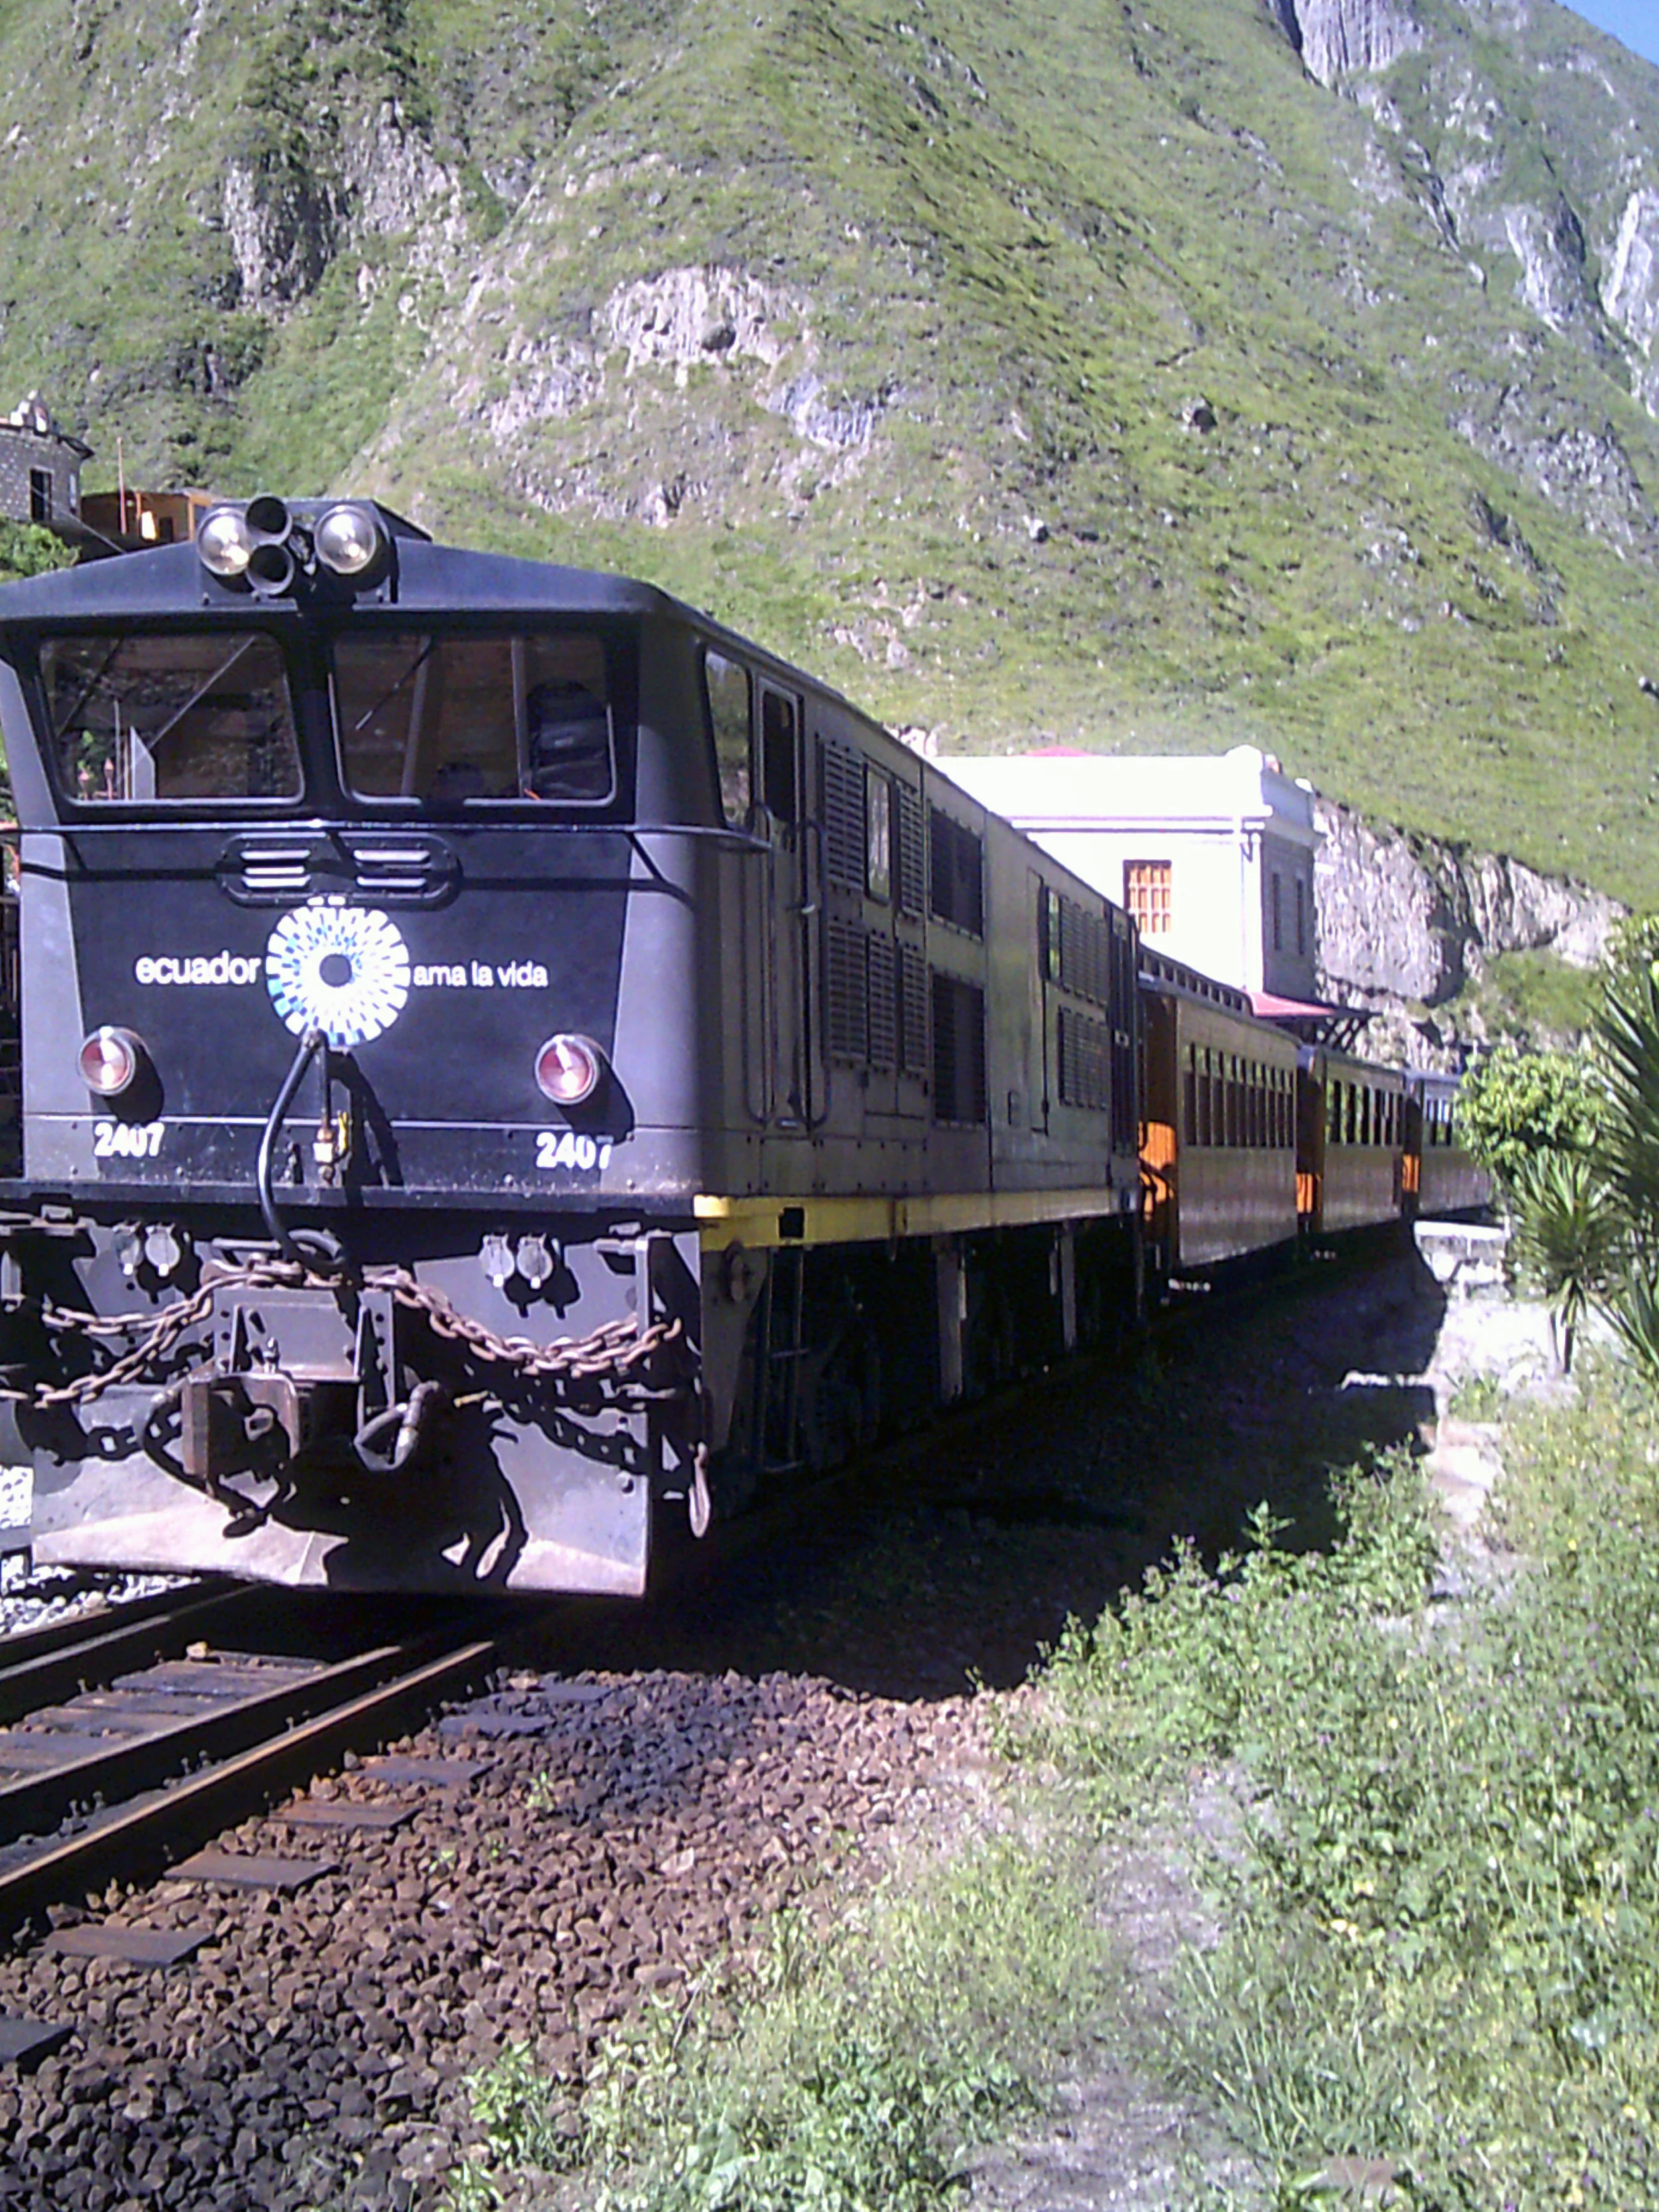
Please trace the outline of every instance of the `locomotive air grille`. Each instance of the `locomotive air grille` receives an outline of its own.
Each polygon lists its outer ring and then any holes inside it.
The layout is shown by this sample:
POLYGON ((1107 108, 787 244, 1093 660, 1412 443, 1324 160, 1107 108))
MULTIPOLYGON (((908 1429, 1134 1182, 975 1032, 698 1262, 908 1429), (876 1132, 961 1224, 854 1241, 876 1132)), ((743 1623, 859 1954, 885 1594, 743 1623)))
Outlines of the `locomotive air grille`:
POLYGON ((285 904, 322 893, 356 891, 380 903, 433 906, 445 902, 459 878, 459 866, 454 854, 442 840, 432 836, 390 836, 347 833, 281 837, 252 835, 230 838, 221 854, 216 871, 221 887, 234 902, 243 905, 285 904))
POLYGON ((901 1070, 912 1076, 926 1076, 930 1067, 928 970, 921 953, 909 946, 897 946, 898 1059, 901 1070))
POLYGON ((934 1085, 933 1118, 939 1122, 983 1123, 987 1114, 984 994, 980 988, 935 971, 932 978, 934 1085))
POLYGON ((868 1035, 869 1059, 873 1066, 884 1070, 892 1068, 896 1063, 897 1040, 897 1012, 895 965, 895 946, 892 939, 876 933, 868 940, 868 1035))
POLYGON ((825 1019, 826 1048, 831 1056, 863 1062, 868 1058, 869 1036, 865 933, 856 925, 832 917, 827 923, 825 936, 825 1019))
POLYGON ((1060 900, 1060 980, 1066 988, 1101 1006, 1108 1005, 1111 978, 1111 950, 1107 922, 1103 915, 1085 908, 1063 896, 1060 900))
POLYGON ((920 916, 926 911, 927 901, 925 817, 922 801, 919 792, 901 780, 896 786, 897 804, 896 872, 896 896, 899 909, 907 915, 920 916))
POLYGON ((933 808, 929 823, 931 912, 935 918, 956 926, 977 939, 983 936, 983 884, 982 840, 974 830, 939 808, 933 808))
POLYGON ((1092 1110, 1104 1110, 1109 1104, 1110 1076, 1109 1034, 1104 1024, 1064 1007, 1059 1012, 1059 1053, 1060 1096, 1066 1103, 1092 1110))
POLYGON ((1065 988, 1081 994, 1083 988, 1082 966, 1082 939, 1083 912, 1074 901, 1062 896, 1060 903, 1060 980, 1065 988))
POLYGON ((866 840, 865 767, 862 757, 844 745, 819 739, 820 797, 824 840, 824 866, 829 881, 841 887, 862 893, 866 885, 866 840))

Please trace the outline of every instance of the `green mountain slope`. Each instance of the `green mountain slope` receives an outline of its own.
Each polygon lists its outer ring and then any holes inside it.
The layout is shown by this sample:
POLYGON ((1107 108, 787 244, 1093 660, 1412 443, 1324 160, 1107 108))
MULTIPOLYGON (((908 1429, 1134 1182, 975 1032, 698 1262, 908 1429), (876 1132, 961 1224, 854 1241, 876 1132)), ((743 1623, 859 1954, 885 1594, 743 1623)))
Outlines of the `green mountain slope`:
POLYGON ((635 1, 635 4, 275 0, 0 0, 0 390, 38 385, 112 464, 118 429, 131 472, 249 489, 370 486, 444 533, 652 576, 824 672, 877 710, 956 744, 1209 749, 1250 738, 1365 811, 1582 873, 1624 896, 1659 902, 1659 380, 1646 352, 1659 312, 1659 76, 1546 0, 1043 1, 1015 13, 984 0, 635 1))

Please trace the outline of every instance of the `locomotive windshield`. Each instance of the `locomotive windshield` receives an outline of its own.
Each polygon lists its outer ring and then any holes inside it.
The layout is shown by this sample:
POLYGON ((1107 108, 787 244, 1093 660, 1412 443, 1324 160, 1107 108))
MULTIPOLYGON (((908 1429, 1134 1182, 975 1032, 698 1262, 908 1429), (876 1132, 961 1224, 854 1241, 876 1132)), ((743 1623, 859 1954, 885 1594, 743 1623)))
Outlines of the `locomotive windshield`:
POLYGON ((590 634, 550 633, 494 636, 377 631, 341 634, 335 644, 336 699, 345 787, 356 797, 425 799, 445 805, 532 799, 582 807, 606 805, 616 793, 614 728, 604 642, 590 634))
POLYGON ((68 797, 86 804, 217 799, 288 799, 299 796, 301 782, 299 751, 283 656, 274 639, 264 632, 219 633, 212 635, 67 635, 44 641, 39 659, 49 717, 49 755, 57 782, 68 797))

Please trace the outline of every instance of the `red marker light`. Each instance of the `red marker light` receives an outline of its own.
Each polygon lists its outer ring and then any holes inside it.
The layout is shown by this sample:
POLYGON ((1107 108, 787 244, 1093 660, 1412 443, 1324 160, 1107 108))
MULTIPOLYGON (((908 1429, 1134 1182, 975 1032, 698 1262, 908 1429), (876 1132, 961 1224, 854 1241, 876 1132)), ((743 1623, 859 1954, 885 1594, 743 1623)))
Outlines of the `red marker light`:
POLYGON ((101 1097, 113 1097, 126 1091, 137 1079, 143 1055, 143 1043, 131 1030, 103 1025, 87 1036, 79 1051, 79 1072, 89 1089, 101 1097))
POLYGON ((605 1060, 599 1046, 582 1036, 555 1035, 538 1049, 534 1064, 535 1080, 543 1095, 562 1108, 580 1105, 592 1095, 599 1081, 605 1060))

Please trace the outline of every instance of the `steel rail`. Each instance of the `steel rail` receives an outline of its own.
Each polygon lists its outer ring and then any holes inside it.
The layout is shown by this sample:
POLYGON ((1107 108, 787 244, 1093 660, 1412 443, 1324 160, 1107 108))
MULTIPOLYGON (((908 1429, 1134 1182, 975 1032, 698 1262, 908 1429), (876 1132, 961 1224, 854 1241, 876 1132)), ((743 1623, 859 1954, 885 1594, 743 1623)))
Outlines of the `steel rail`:
POLYGON ((0 1643, 0 1724, 23 1719, 40 1708, 87 1688, 103 1686, 125 1671, 183 1654, 189 1644, 210 1632, 222 1633, 227 1623, 255 1608, 265 1594, 244 1588, 220 1589, 207 1595, 174 1593, 136 1620, 105 1613, 78 1622, 54 1625, 64 1632, 44 1648, 15 1651, 12 1638, 0 1643))
POLYGON ((100 1594, 81 1610, 0 1636, 0 1679, 14 1665, 115 1626, 153 1620, 198 1600, 248 1587, 225 1576, 189 1577, 186 1585, 127 1601, 106 1602, 100 1594))
MULTIPOLYGON (((73 1835, 48 1838, 0 1870, 0 1929, 14 1931, 76 1890, 93 1891, 113 1878, 130 1883, 154 1875, 228 1825, 271 1807, 281 1796, 352 1751, 373 1748, 424 1722, 436 1703, 471 1689, 501 1657, 503 1636, 428 1634, 404 1647, 388 1646, 321 1670, 299 1686, 314 1693, 326 1684, 337 1701, 297 1721, 272 1713, 263 1740, 243 1745, 211 1765, 96 1815, 73 1835), (366 1666, 397 1663, 397 1672, 365 1690, 359 1686, 366 1666)), ((167 1733, 182 1742, 191 1729, 183 1727, 167 1733)), ((266 1709, 278 1706, 279 1699, 268 1696, 258 1702, 266 1709)))
MULTIPOLYGON (((198 1686, 167 1685, 161 1693, 180 1703, 206 1695, 217 1700, 215 1711, 185 1710, 139 1732, 99 1735, 93 1747, 44 1769, 0 1780, 0 1848, 58 1825, 77 1809, 164 1787, 198 1757, 238 1755, 278 1730, 287 1730, 407 1668, 410 1645, 392 1642, 298 1674, 288 1666, 265 1686, 256 1686, 257 1666, 238 1664, 243 1655, 227 1655, 222 1669, 203 1666, 198 1686), (215 1685, 209 1678, 222 1670, 225 1680, 215 1685)), ((117 1686, 106 1709, 88 1708, 88 1723, 105 1720, 120 1730, 120 1692, 144 1692, 142 1672, 117 1686)), ((52 1749, 53 1731, 45 1729, 23 1739, 30 1745, 52 1749)), ((66 1748, 87 1740, 64 1733, 66 1748)), ((5 1761, 6 1740, 0 1737, 0 1765, 5 1761)))

